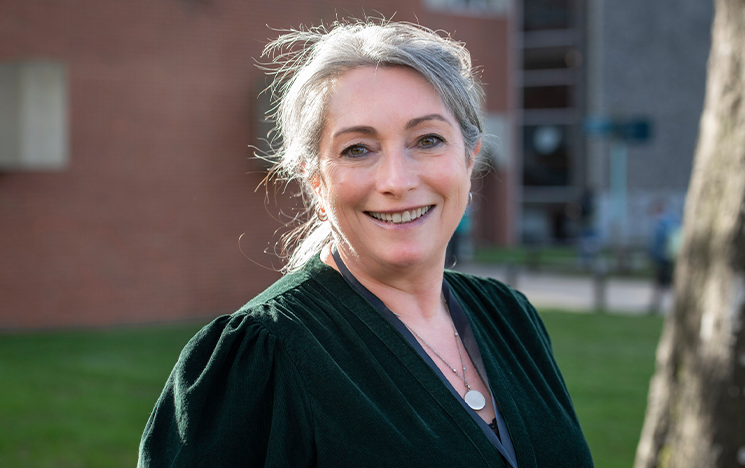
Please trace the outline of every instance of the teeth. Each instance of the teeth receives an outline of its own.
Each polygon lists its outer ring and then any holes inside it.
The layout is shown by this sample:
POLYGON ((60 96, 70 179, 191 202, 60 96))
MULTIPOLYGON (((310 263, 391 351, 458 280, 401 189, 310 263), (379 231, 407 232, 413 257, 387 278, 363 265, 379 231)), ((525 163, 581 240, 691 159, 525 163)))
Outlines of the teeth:
POLYGON ((405 211, 398 213, 385 213, 369 212, 370 215, 379 220, 397 224, 407 223, 415 220, 429 211, 430 206, 409 211, 405 211))

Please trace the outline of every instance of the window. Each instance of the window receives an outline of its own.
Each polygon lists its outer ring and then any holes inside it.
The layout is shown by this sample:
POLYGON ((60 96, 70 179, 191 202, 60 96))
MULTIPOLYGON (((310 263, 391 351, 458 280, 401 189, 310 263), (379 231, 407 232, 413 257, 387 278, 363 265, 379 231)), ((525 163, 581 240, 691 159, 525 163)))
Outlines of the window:
POLYGON ((571 95, 572 87, 568 86, 559 85, 557 86, 535 86, 523 88, 523 109, 548 109, 567 108, 572 106, 572 102, 571 95))
POLYGON ((51 62, 18 62, 14 63, 0 63, 0 170, 43 170, 64 168, 67 164, 69 156, 68 142, 67 93, 66 67, 62 64, 51 62))
POLYGON ((528 186, 566 186, 570 184, 571 166, 571 136, 572 127, 560 125, 542 125, 538 126, 523 126, 523 185, 528 186))
POLYGON ((523 69, 527 71, 555 69, 575 69, 582 65, 582 55, 573 47, 545 47, 541 48, 528 48, 523 51, 523 69))
POLYGON ((424 5, 431 10, 459 14, 490 14, 496 16, 506 15, 508 11, 508 0, 424 0, 424 5))
POLYGON ((573 20, 574 6, 572 0, 532 0, 523 2, 523 27, 524 31, 548 30, 557 29, 566 29, 574 27, 573 20))

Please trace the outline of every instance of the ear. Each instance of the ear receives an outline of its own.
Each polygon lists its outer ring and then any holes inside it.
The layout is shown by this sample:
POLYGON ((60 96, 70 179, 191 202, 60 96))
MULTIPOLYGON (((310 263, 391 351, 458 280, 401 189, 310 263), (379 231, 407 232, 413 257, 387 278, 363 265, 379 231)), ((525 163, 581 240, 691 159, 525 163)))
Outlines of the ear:
POLYGON ((468 159, 468 164, 469 178, 472 173, 475 165, 475 161, 481 149, 481 139, 479 139, 473 151, 471 156, 468 159))
POLYGON ((315 195, 318 199, 321 199, 321 182, 320 177, 317 173, 316 175, 308 180, 309 184, 313 191, 315 195))
MULTIPOLYGON (((306 179, 316 197, 320 198, 320 178, 317 173, 314 177, 306 179)), ((299 164, 301 176, 304 178, 307 178, 307 169, 305 161, 304 161, 299 164)))
POLYGON ((323 207, 325 203, 323 186, 323 182, 320 174, 316 174, 316 175, 309 179, 308 182, 315 196, 318 203, 318 206, 323 207))

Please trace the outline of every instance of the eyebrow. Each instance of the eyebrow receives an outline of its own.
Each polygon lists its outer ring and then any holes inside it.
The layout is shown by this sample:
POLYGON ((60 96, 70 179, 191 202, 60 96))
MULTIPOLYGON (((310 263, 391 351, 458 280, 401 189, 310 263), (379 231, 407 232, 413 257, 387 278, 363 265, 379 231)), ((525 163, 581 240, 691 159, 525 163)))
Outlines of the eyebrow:
POLYGON ((334 139, 344 134, 349 133, 359 133, 369 135, 373 135, 378 132, 372 127, 368 126, 353 126, 351 127, 347 127, 340 130, 333 135, 334 139))
MULTIPOLYGON (((367 126, 354 126, 343 128, 334 134, 333 139, 347 133, 359 133, 367 135, 373 135, 378 134, 374 127, 367 126)), ((408 130, 415 127, 423 122, 431 120, 436 120, 444 122, 452 126, 450 122, 443 116, 439 114, 431 114, 415 118, 407 122, 405 129, 408 130)))
POLYGON ((443 116, 439 114, 430 114, 424 116, 412 119, 406 124, 405 129, 407 130, 415 127, 421 123, 426 121, 433 120, 438 120, 446 123, 452 126, 448 120, 443 116))

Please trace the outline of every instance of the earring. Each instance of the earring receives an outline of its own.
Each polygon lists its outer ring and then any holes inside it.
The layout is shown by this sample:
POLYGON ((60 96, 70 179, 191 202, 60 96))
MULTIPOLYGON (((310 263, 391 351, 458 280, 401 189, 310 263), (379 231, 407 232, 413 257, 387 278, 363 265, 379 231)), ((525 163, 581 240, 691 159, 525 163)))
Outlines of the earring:
POLYGON ((318 218, 321 222, 324 222, 328 220, 328 216, 323 207, 319 206, 316 210, 316 214, 318 218))
POLYGON ((473 196, 472 192, 469 192, 468 197, 467 206, 472 204, 473 196))

